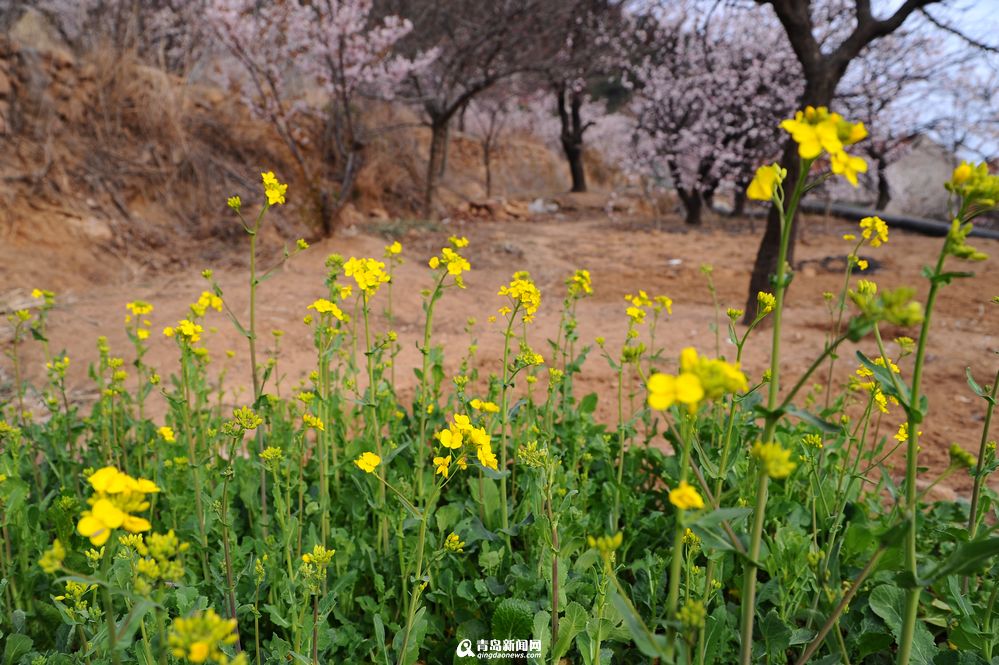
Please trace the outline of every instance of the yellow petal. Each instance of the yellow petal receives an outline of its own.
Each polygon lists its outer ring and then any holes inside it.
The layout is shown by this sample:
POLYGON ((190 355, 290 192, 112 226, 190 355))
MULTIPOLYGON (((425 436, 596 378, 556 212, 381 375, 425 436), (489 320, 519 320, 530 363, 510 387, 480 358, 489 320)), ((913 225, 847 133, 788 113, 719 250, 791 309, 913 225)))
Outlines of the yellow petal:
POLYGON ((135 533, 143 531, 149 531, 151 528, 151 523, 146 519, 130 515, 127 515, 124 520, 122 525, 124 529, 132 533, 135 533))
POLYGON ((121 526, 127 515, 110 501, 106 499, 100 499, 93 504, 91 512, 94 517, 105 525, 111 528, 116 528, 121 526))

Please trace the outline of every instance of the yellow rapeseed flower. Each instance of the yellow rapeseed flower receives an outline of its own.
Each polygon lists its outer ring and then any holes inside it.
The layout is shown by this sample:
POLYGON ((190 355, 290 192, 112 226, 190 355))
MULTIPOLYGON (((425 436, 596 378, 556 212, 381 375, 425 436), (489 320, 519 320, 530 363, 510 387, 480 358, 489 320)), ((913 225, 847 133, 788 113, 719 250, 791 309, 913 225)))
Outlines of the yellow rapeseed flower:
POLYGON ((192 663, 215 663, 219 665, 244 665, 246 661, 245 654, 240 654, 237 658, 230 660, 220 648, 237 642, 236 619, 223 619, 212 608, 196 612, 190 617, 178 617, 173 621, 168 638, 168 644, 175 658, 185 659, 192 663))
POLYGON ((354 462, 360 469, 368 473, 374 473, 375 469, 381 464, 381 457, 376 454, 369 452, 363 452, 354 462))
POLYGON ((265 195, 267 199, 268 205, 273 205, 284 204, 286 201, 285 195, 289 186, 279 182, 273 172, 269 171, 261 174, 265 195))
POLYGON ((166 442, 171 443, 176 441, 175 434, 172 428, 168 426, 163 426, 158 429, 158 433, 162 439, 166 442))
POLYGON ((861 220, 859 224, 862 231, 862 237, 870 242, 871 247, 878 247, 888 241, 888 226, 880 217, 875 216, 871 217, 866 217, 861 220))
POLYGON ((146 499, 146 494, 160 492, 158 486, 150 480, 133 478, 111 466, 107 466, 91 474, 88 479, 95 492, 88 500, 91 509, 83 512, 77 526, 77 531, 82 535, 89 538, 92 544, 99 546, 105 543, 114 529, 123 528, 131 533, 150 530, 151 525, 147 520, 132 514, 147 510, 150 504, 146 499))
POLYGON ((433 463, 436 469, 436 474, 443 475, 446 479, 449 474, 450 465, 452 457, 449 455, 445 457, 438 456, 433 458, 433 463))
POLYGON ((857 173, 864 173, 868 170, 868 166, 863 158, 856 156, 849 155, 844 151, 838 151, 830 155, 831 168, 833 173, 839 175, 843 175, 854 187, 858 187, 858 182, 857 173))
POLYGON ((702 509, 705 505, 703 499, 694 487, 690 485, 685 481, 681 481, 677 486, 669 492, 669 500, 672 505, 681 510, 702 509))
POLYGON ((498 295, 509 297, 511 301, 523 310, 523 321, 528 322, 532 321, 541 301, 541 293, 532 280, 529 273, 525 271, 519 271, 514 274, 510 283, 500 288, 498 295))
POLYGON ((777 479, 786 478, 796 466, 795 462, 791 461, 791 451, 783 448, 779 443, 773 442, 768 443, 756 442, 751 450, 752 456, 757 459, 764 471, 770 478, 777 479))
POLYGON ((787 170, 782 168, 776 163, 768 165, 765 165, 758 168, 746 192, 748 198, 755 200, 771 201, 787 174, 787 170))
POLYGON ((651 376, 647 382, 648 396, 648 403, 651 408, 657 410, 666 410, 675 403, 685 404, 692 409, 704 398, 704 390, 697 376, 690 373, 682 373, 678 376, 656 373, 651 376))
POLYGON ((770 313, 776 306, 776 299, 773 294, 761 291, 757 293, 758 315, 759 316, 770 313))
POLYGON ((359 258, 351 257, 344 265, 344 276, 353 278, 357 286, 367 297, 371 297, 377 292, 381 285, 390 281, 390 276, 385 270, 385 264, 373 258, 359 258))
POLYGON ((341 309, 335 304, 324 298, 319 298, 309 305, 307 309, 312 309, 320 313, 328 313, 338 320, 343 321, 344 319, 344 315, 341 309))

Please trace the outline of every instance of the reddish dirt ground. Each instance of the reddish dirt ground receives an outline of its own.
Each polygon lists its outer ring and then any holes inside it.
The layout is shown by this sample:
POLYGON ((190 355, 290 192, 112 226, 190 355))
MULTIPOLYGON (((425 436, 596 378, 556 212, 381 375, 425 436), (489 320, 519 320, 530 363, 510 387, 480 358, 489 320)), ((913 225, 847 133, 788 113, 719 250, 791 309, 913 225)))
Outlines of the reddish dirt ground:
MULTIPOLYGON (((465 321, 476 317, 481 374, 498 371, 502 331, 486 320, 502 304, 496 290, 516 270, 529 270, 543 292, 543 304, 530 333, 534 347, 545 353, 557 327, 564 280, 577 267, 591 270, 595 294, 578 306, 579 332, 584 344, 603 334, 612 349, 621 343, 626 327, 623 295, 642 289, 674 298, 673 316, 659 326, 657 339, 674 358, 685 345, 713 355, 716 341, 709 327, 715 316, 700 264, 711 263, 721 307, 742 307, 753 257, 763 225, 745 220, 708 220, 703 229, 689 230, 677 221, 625 220, 594 213, 571 219, 440 224, 436 229, 397 227, 407 263, 398 270, 393 297, 402 349, 396 373, 404 391, 415 382, 410 368, 420 362, 415 343, 422 335, 421 289, 431 286, 426 262, 452 232, 469 236, 467 254, 473 268, 466 278, 467 289, 446 292, 435 320, 435 339, 446 347, 448 367, 455 368, 468 344, 465 321)), ((59 305, 50 317, 52 349, 65 349, 73 361, 69 382, 74 399, 91 400, 95 392, 86 375, 86 365, 96 357, 95 338, 107 334, 114 352, 129 358, 130 348, 122 326, 126 302, 140 298, 155 304, 153 345, 147 361, 167 375, 176 365, 176 347, 157 332, 182 317, 204 287, 199 269, 212 266, 232 309, 243 313, 247 307, 245 259, 241 242, 219 241, 204 254, 216 257, 212 265, 193 258, 186 269, 147 271, 113 284, 64 283, 27 285, 17 278, 18 266, 7 266, 16 289, 6 295, 8 306, 21 306, 32 286, 59 289, 59 305)), ((979 239, 975 244, 996 259, 973 266, 977 276, 944 289, 933 322, 924 377, 932 408, 924 428, 922 463, 931 468, 930 478, 946 466, 951 441, 977 452, 985 404, 968 389, 964 368, 970 367, 979 383, 989 383, 999 365, 999 307, 989 301, 999 293, 999 242, 979 239)), ((316 243, 260 287, 259 330, 284 329, 280 366, 286 392, 312 369, 314 360, 309 333, 301 321, 309 302, 323 294, 324 260, 329 253, 380 257, 387 238, 364 231, 316 243)), ((842 256, 849 248, 840 236, 856 227, 845 222, 811 217, 805 222, 797 253, 797 273, 790 291, 783 342, 784 382, 794 380, 821 350, 829 323, 822 293, 842 286, 842 256)), ((912 285, 922 298, 928 286, 919 269, 934 260, 942 240, 893 230, 888 245, 862 253, 874 261, 868 275, 883 287, 912 285)), ((245 399, 249 373, 245 341, 221 315, 210 313, 209 322, 219 330, 206 341, 217 366, 226 366, 233 404, 245 399), (225 359, 224 349, 237 350, 236 358, 225 359)), ((597 352, 591 354, 577 383, 581 394, 594 390, 601 394, 598 416, 609 423, 615 418, 614 374, 597 352)), ((744 363, 751 380, 759 378, 769 359, 769 330, 750 342, 744 363)), ((838 365, 837 380, 844 381, 855 368, 853 346, 846 345, 838 365)), ((971 478, 956 476, 947 481, 944 495, 967 494, 971 478)), ((44 374, 38 347, 27 351, 29 373, 37 380, 44 374)), ((25 274, 44 274, 39 265, 54 258, 24 254, 25 274)), ((881 434, 891 437, 903 416, 897 406, 881 425, 881 434)), ((870 355, 876 351, 872 339, 856 346, 870 355)), ((735 355, 722 330, 722 354, 735 355)), ((916 331, 884 331, 887 338, 916 331)), ((912 367, 904 360, 902 371, 906 377, 912 367)))

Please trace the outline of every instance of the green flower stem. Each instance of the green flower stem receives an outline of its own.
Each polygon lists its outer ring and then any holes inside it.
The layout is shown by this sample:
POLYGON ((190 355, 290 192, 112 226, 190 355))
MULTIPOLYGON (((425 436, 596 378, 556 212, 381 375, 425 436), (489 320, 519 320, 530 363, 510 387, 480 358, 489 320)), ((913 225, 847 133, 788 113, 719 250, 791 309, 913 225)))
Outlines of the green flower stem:
MULTIPOLYGON (((257 240, 261 222, 265 213, 270 207, 269 203, 264 205, 257 217, 252 229, 246 228, 250 238, 249 277, 249 324, 247 336, 250 354, 252 380, 254 395, 254 408, 261 395, 262 389, 257 361, 256 340, 256 294, 259 283, 257 276, 257 240)), ((261 466, 260 473, 260 491, 261 521, 262 535, 266 539, 268 535, 269 525, 267 502, 267 480, 265 467, 261 466)), ((264 450, 263 432, 259 428, 256 434, 258 453, 264 450)))
POLYGON ((979 520, 977 515, 982 485, 985 479, 983 471, 991 422, 999 389, 999 369, 996 374, 991 387, 984 420, 974 480, 970 508, 968 528, 969 540, 973 540, 976 536, 979 520))
MULTIPOLYGON (((782 193, 777 192, 774 197, 774 202, 782 220, 782 228, 774 290, 775 301, 768 399, 767 406, 768 412, 761 441, 768 443, 772 440, 779 416, 775 415, 779 397, 780 355, 780 342, 784 297, 787 285, 787 253, 797 206, 804 191, 812 160, 803 160, 788 207, 784 209, 782 193)), ((742 599, 741 634, 742 638, 740 660, 741 665, 751 665, 753 628, 755 616, 756 572, 766 504, 768 478, 765 471, 761 468, 749 557, 744 569, 744 585, 742 599)))
MULTIPOLYGON (((667 615, 670 620, 676 620, 679 597, 679 588, 682 559, 685 511, 678 508, 676 512, 676 519, 668 585, 667 615)), ((689 464, 689 452, 690 446, 688 439, 690 432, 690 421, 693 416, 682 414, 681 431, 678 441, 681 457, 680 461, 678 483, 686 481, 689 464)), ((675 631, 672 627, 669 631, 667 649, 671 657, 674 647, 675 631)))
MULTIPOLYGON (((320 416, 325 426, 323 431, 317 431, 316 436, 320 478, 319 499, 321 518, 321 542, 328 543, 329 525, 329 506, 330 496, 329 479, 330 453, 332 453, 334 473, 334 488, 339 495, 339 477, 338 452, 333 437, 330 403, 332 389, 330 375, 329 360, 326 354, 329 346, 321 351, 319 367, 320 387, 319 406, 320 416)), ((302 493, 304 484, 303 468, 300 472, 299 511, 301 516, 302 493)), ((301 454, 304 460, 304 440, 303 438, 301 454)), ((299 537, 299 550, 301 550, 301 542, 299 537)), ((301 521, 298 529, 301 534, 301 521)), ((300 468, 304 463, 300 463, 300 468)))
POLYGON ((399 655, 399 664, 404 663, 419 602, 424 586, 421 582, 425 552, 427 523, 432 507, 436 504, 438 492, 434 492, 424 506, 421 517, 417 545, 417 559, 414 578, 414 585, 410 596, 403 642, 399 655))
MULTIPOLYGON (((905 570, 915 579, 917 575, 917 508, 918 500, 916 484, 918 469, 918 426, 922 416, 917 416, 925 354, 934 305, 941 282, 936 278, 941 274, 947 253, 948 242, 945 242, 930 280, 930 287, 925 306, 925 312, 919 336, 914 364, 910 404, 908 410, 908 437, 905 486, 906 494, 905 506, 910 525, 905 544, 905 570)), ((907 665, 910 659, 921 590, 917 585, 907 591, 901 636, 897 660, 898 665, 907 665)))
POLYGON ((207 556, 207 538, 204 511, 202 499, 203 485, 201 474, 195 435, 191 424, 190 407, 190 380, 189 375, 190 355, 188 347, 183 345, 181 355, 181 379, 183 396, 182 417, 185 436, 188 442, 189 463, 192 471, 195 499, 195 512, 197 520, 201 547, 199 553, 202 565, 203 579, 208 582, 211 578, 208 567, 207 556))
MULTIPOLYGON (((370 430, 379 458, 383 458, 383 450, 378 419, 378 403, 374 367, 374 351, 371 344, 368 294, 362 294, 363 301, 362 310, 364 322, 365 352, 369 397, 368 402, 370 418, 369 423, 370 430)), ((378 464, 378 474, 382 482, 379 486, 379 545, 378 550, 380 555, 384 556, 388 549, 388 519, 385 513, 386 501, 385 487, 386 479, 385 464, 378 464)))
POLYGON ((749 561, 754 562, 746 565, 743 593, 741 600, 741 664, 750 665, 752 661, 753 631, 755 608, 756 566, 760 551, 768 491, 769 478, 764 467, 760 465, 758 476, 757 501, 754 510, 754 519, 752 528, 748 555, 749 561))
MULTIPOLYGON (((508 390, 513 377, 508 372, 510 343, 513 324, 520 307, 519 301, 510 314, 504 337, 504 344, 502 365, 501 408, 500 414, 501 418, 500 472, 504 473, 507 469, 508 452, 507 447, 507 430, 509 418, 508 390)), ((509 521, 507 499, 507 487, 506 478, 504 474, 500 479, 500 489, 501 521, 507 550, 512 556, 512 545, 509 533, 509 521)))
MULTIPOLYGON (((994 586, 989 598, 984 615, 982 630, 982 635, 992 636, 991 625, 993 615, 993 611, 996 601, 999 596, 999 581, 994 586)), ((986 639, 983 648, 983 655, 988 662, 992 661, 994 639, 986 639)))
POLYGON ((611 531, 616 532, 619 524, 621 496, 623 480, 623 472, 625 453, 625 441, 623 411, 623 374, 625 366, 623 360, 619 366, 617 374, 617 387, 618 441, 619 451, 617 463, 617 474, 615 490, 615 498, 611 521, 611 531))
MULTIPOLYGON (((236 603, 229 534, 228 513, 228 491, 232 476, 231 468, 225 472, 221 501, 220 518, 222 530, 223 548, 226 579, 226 587, 229 615, 231 619, 236 620, 236 603)), ((229 449, 229 463, 232 464, 238 439, 234 438, 229 449)), ((237 623, 236 632, 236 648, 237 652, 241 650, 239 632, 237 623)))
POLYGON ((884 547, 879 547, 871 558, 855 579, 849 590, 843 596, 826 621, 798 659, 795 665, 804 665, 820 646, 831 629, 838 624, 838 620, 867 578, 874 569, 881 557, 886 551, 884 547))
POLYGON ((117 629, 114 617, 114 608, 109 588, 110 583, 109 576, 110 568, 113 552, 113 547, 109 547, 101 563, 101 569, 103 581, 100 585, 102 598, 105 610, 105 615, 108 638, 108 649, 113 665, 120 665, 120 660, 117 648, 117 629))
POLYGON ((420 412, 419 417, 419 438, 415 452, 416 462, 417 492, 419 496, 423 495, 426 437, 427 439, 427 411, 430 401, 428 393, 428 376, 430 372, 430 345, 432 337, 432 328, 434 308, 442 293, 443 282, 447 274, 447 270, 442 270, 426 307, 426 316, 424 329, 423 344, 420 349, 422 357, 422 370, 417 395, 417 404, 420 412))

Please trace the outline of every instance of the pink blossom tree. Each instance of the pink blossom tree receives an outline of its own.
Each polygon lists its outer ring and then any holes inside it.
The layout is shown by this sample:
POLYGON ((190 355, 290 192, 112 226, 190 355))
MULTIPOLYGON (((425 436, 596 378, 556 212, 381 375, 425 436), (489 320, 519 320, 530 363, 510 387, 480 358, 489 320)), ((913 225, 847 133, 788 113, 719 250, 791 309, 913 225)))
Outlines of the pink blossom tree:
POLYGON ((746 12, 734 8, 705 25, 699 25, 684 12, 658 17, 652 41, 656 47, 631 70, 635 91, 632 108, 638 120, 638 161, 653 180, 673 186, 685 210, 687 224, 699 224, 705 202, 710 203, 719 185, 726 179, 741 190, 748 182, 756 165, 779 152, 778 120, 788 113, 798 85, 798 71, 793 57, 772 25, 754 19, 746 12))
POLYGON ((348 200, 363 162, 366 130, 359 121, 358 103, 362 97, 391 98, 398 83, 431 60, 434 54, 420 53, 410 59, 393 53, 395 44, 412 30, 411 22, 392 15, 374 21, 371 0, 318 0, 308 3, 295 0, 279 3, 259 3, 254 0, 211 0, 205 18, 221 44, 234 56, 241 69, 231 79, 255 113, 269 122, 287 147, 308 186, 324 233, 331 233, 340 210, 348 200), (318 108, 305 102, 305 92, 320 91, 323 105, 318 108), (304 130, 310 120, 318 120, 321 129, 311 139, 304 130), (311 156, 306 154, 305 143, 314 143, 311 156))

